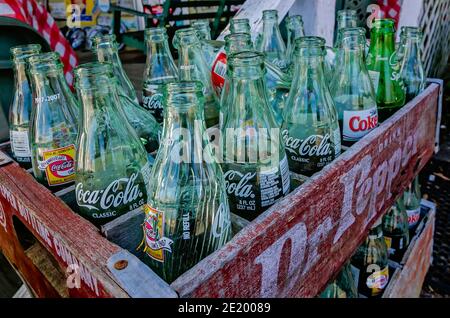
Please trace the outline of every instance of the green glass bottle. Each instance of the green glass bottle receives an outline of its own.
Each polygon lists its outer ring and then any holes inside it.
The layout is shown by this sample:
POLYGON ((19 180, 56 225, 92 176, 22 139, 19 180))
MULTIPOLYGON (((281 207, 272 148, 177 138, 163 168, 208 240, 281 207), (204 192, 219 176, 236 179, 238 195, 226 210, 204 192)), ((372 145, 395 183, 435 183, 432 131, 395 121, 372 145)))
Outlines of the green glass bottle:
POLYGON ((117 78, 112 75, 113 69, 111 63, 90 63, 81 65, 75 69, 76 88, 83 109, 78 142, 79 146, 77 156, 75 195, 80 215, 92 222, 95 226, 100 226, 109 222, 120 216, 136 209, 142 209, 147 199, 147 181, 149 180, 150 168, 146 152, 136 133, 125 117, 120 107, 117 78))
POLYGON ((383 236, 381 218, 375 224, 370 231, 368 236, 364 243, 359 247, 351 259, 352 271, 358 286, 358 293, 366 297, 380 297, 385 289, 389 281, 388 253, 385 240, 383 236))
POLYGON ((170 283, 204 258, 224 245, 231 237, 231 228, 230 213, 222 171, 208 144, 209 140, 204 121, 203 108, 204 99, 201 82, 181 82, 166 84, 164 93, 165 107, 164 126, 161 146, 150 176, 148 203, 145 208, 146 216, 143 226, 144 238, 142 245, 148 257, 147 262, 166 282, 170 283))
POLYGON ((12 56, 14 71, 14 95, 9 110, 9 120, 10 138, 11 150, 14 158, 22 168, 28 169, 32 167, 31 153, 31 149, 29 141, 29 132, 32 108, 32 98, 31 85, 26 73, 26 58, 34 54, 40 53, 42 47, 38 44, 31 44, 13 47, 10 50, 12 56))
POLYGON ((235 33, 246 33, 251 34, 251 30, 250 26, 249 19, 243 18, 232 18, 234 19, 230 19, 230 31, 232 34, 235 33))
POLYGON ((283 113, 282 136, 286 148, 290 171, 307 176, 311 176, 338 157, 341 151, 341 142, 337 111, 325 80, 323 68, 323 61, 325 52, 324 47, 325 40, 318 37, 303 37, 296 40, 295 65, 295 75, 288 100, 283 113))
POLYGON ((402 27, 400 36, 401 40, 402 54, 401 67, 400 74, 406 88, 406 102, 409 102, 422 92, 425 87, 425 77, 421 54, 421 50, 423 34, 420 28, 414 27, 402 27))
POLYGON ((129 123, 136 132, 142 143, 146 149, 147 153, 152 154, 158 149, 159 136, 161 131, 161 127, 151 113, 143 108, 138 104, 135 91, 130 81, 124 71, 118 53, 117 43, 114 35, 100 35, 93 38, 93 50, 96 55, 99 62, 107 62, 111 63, 113 71, 111 76, 117 78, 111 82, 116 83, 121 109, 129 123))
POLYGON ((58 53, 53 52, 34 55, 26 59, 32 86, 33 96, 32 117, 30 125, 30 139, 32 154, 33 173, 36 179, 41 183, 49 187, 54 191, 58 191, 64 186, 74 181, 75 175, 75 166, 77 143, 77 120, 79 113, 78 103, 70 91, 66 82, 63 71, 63 67, 58 53))
POLYGON ((371 31, 371 43, 369 52, 366 63, 377 97, 377 102, 380 122, 385 121, 405 104, 406 97, 404 84, 401 78, 400 70, 400 66, 398 62, 395 46, 395 22, 391 19, 376 19, 373 23, 373 27, 371 31))
POLYGON ((326 289, 320 294, 320 298, 358 298, 357 287, 355 283, 349 262, 347 262, 339 273, 336 279, 326 287, 326 289))
POLYGON ((420 202, 421 204, 421 196, 419 179, 418 177, 409 185, 404 193, 403 197, 404 203, 408 217, 408 221, 410 230, 413 231, 416 227, 420 219, 421 207, 420 202))
POLYGON ((303 19, 301 15, 294 15, 292 16, 288 16, 286 21, 287 35, 287 48, 286 55, 287 63, 289 64, 293 63, 294 59, 294 50, 295 40, 301 37, 305 36, 304 26, 303 19))
POLYGON ((330 89, 338 112, 340 128, 342 135, 342 144, 345 146, 351 146, 378 126, 378 115, 376 99, 371 81, 364 60, 364 51, 365 39, 358 28, 346 28, 340 30, 341 37, 340 42, 340 47, 337 52, 338 56, 337 58, 338 62, 330 85, 330 89))
POLYGON ((147 54, 144 74, 143 95, 143 107, 151 112, 155 119, 161 124, 163 120, 163 105, 162 101, 163 89, 164 84, 165 84, 177 81, 178 77, 178 70, 170 52, 167 33, 165 28, 151 28, 145 30, 145 37, 147 54))
POLYGON ((264 54, 252 51, 246 51, 233 54, 228 58, 228 77, 230 81, 230 97, 226 106, 228 113, 223 124, 222 130, 221 147, 223 159, 222 167, 231 211, 249 220, 253 220, 271 206, 280 198, 286 195, 290 188, 290 178, 286 155, 279 128, 269 104, 264 79, 265 68, 264 63, 264 54))
POLYGON ((261 40, 258 42, 256 47, 258 51, 265 53, 267 60, 272 63, 279 67, 281 70, 285 70, 287 67, 286 47, 281 35, 278 22, 278 10, 263 10, 263 28, 261 40))
POLYGON ((400 198, 390 209, 387 214, 383 218, 383 232, 387 247, 390 258, 396 262, 400 262, 409 244, 409 229, 408 216, 405 207, 403 203, 403 198, 400 198))
POLYGON ((201 49, 201 45, 196 32, 193 28, 188 28, 184 29, 176 30, 172 45, 179 51, 178 67, 179 71, 179 81, 200 81, 203 85, 203 92, 205 99, 204 115, 205 115, 206 126, 209 127, 219 124, 219 101, 211 81, 211 73, 208 68, 203 54, 201 49))

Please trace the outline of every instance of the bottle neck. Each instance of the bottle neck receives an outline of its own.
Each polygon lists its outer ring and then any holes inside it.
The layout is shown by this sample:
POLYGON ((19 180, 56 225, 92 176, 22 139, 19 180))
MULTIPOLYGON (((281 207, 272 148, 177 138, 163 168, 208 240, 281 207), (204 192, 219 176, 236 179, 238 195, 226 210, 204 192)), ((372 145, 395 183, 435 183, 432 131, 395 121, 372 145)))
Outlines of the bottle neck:
POLYGON ((414 57, 416 61, 421 61, 421 50, 420 52, 421 40, 419 39, 414 39, 409 38, 405 39, 402 39, 403 53, 403 59, 406 63, 410 58, 414 57))
POLYGON ((296 76, 297 81, 301 83, 303 79, 308 81, 311 80, 317 81, 316 82, 321 85, 325 85, 324 66, 324 56, 301 56, 297 58, 297 62, 295 65, 297 77, 296 76))
POLYGON ((145 78, 162 82, 167 79, 173 79, 177 77, 177 70, 169 48, 167 40, 163 40, 157 41, 148 40, 146 44, 147 46, 147 52, 146 65, 145 78))
POLYGON ((375 56, 380 56, 389 58, 392 53, 395 52, 395 32, 379 32, 375 30, 372 30, 370 52, 375 56))
POLYGON ((15 89, 16 93, 30 88, 29 82, 26 73, 26 63, 22 62, 18 61, 20 62, 15 62, 14 66, 15 82, 15 89))

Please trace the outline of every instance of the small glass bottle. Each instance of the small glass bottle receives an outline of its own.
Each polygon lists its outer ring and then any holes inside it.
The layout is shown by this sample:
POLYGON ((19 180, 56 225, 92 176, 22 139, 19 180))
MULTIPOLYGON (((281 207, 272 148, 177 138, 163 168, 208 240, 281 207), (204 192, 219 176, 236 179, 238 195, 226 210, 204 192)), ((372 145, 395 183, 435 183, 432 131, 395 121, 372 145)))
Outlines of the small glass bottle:
POLYGON ((33 105, 32 118, 30 126, 30 138, 32 154, 33 172, 36 179, 41 183, 56 191, 60 190, 62 186, 73 182, 75 177, 75 166, 77 143, 77 120, 79 113, 79 107, 66 82, 63 71, 63 66, 56 52, 33 55, 27 59, 29 73, 32 85, 33 97, 33 105))
POLYGON ((193 28, 188 28, 184 29, 176 30, 173 41, 174 47, 178 49, 179 53, 179 57, 178 61, 179 65, 179 81, 200 81, 203 85, 203 93, 205 97, 205 105, 204 109, 206 125, 209 127, 219 124, 219 104, 218 97, 212 85, 210 73, 203 54, 201 48, 200 42, 198 38, 197 33, 193 28))
POLYGON ((289 64, 293 63, 294 59, 294 50, 295 40, 301 37, 305 36, 304 26, 303 19, 301 15, 287 16, 286 26, 287 28, 287 52, 286 50, 287 63, 289 64))
POLYGON ((397 262, 401 262, 403 256, 409 244, 409 229, 408 216, 406 212, 406 209, 403 203, 403 198, 400 198, 390 209, 387 213, 383 218, 383 231, 389 255, 392 260, 397 262))
POLYGON ((159 123, 163 123, 163 105, 162 101, 163 89, 164 84, 165 84, 177 81, 178 75, 178 70, 170 52, 167 33, 165 28, 151 28, 145 30, 145 37, 147 53, 146 64, 143 79, 144 77, 143 92, 143 107, 151 112, 154 117, 159 123))
POLYGON ((281 130, 288 158, 290 171, 307 176, 311 176, 316 173, 339 156, 341 152, 341 139, 337 112, 326 82, 323 69, 324 49, 325 39, 307 36, 296 40, 295 65, 295 77, 292 83, 291 91, 284 110, 281 130))
POLYGON ((145 207, 146 217, 143 225, 144 237, 142 244, 147 255, 149 264, 166 282, 170 283, 201 260, 227 243, 231 238, 231 226, 230 213, 222 171, 208 145, 209 139, 204 122, 202 84, 198 82, 179 82, 165 85, 164 99, 166 106, 164 120, 164 126, 161 146, 149 179, 149 192, 148 203, 145 207))
POLYGON ((278 10, 263 10, 263 28, 261 41, 257 44, 257 50, 266 54, 266 59, 277 66, 282 70, 285 70, 287 67, 286 47, 281 35, 278 22, 278 10))
POLYGON ((371 81, 364 60, 364 49, 365 39, 361 34, 358 28, 346 28, 340 30, 341 37, 337 60, 339 61, 336 67, 333 79, 330 85, 330 90, 337 108, 342 138, 342 144, 345 146, 351 146, 378 126, 378 116, 376 99, 371 81))
POLYGON ((230 97, 226 106, 228 113, 223 124, 222 130, 221 147, 223 159, 222 167, 231 211, 249 220, 253 220, 271 206, 280 198, 288 194, 290 187, 290 178, 286 155, 279 128, 269 104, 264 79, 264 54, 252 51, 246 51, 233 54, 228 58, 228 77, 230 81, 230 97))
POLYGON ((103 225, 135 209, 142 209, 147 199, 147 183, 149 179, 150 167, 145 150, 134 130, 127 121, 121 108, 117 87, 117 78, 112 75, 112 65, 108 63, 87 63, 75 68, 76 87, 83 110, 78 141, 79 146, 77 157, 75 195, 80 214, 97 226, 103 225))
POLYGON ((395 45, 395 22, 391 19, 376 19, 373 23, 373 27, 371 31, 371 43, 369 53, 366 62, 369 73, 373 83, 376 96, 380 122, 385 121, 399 109, 404 106, 406 97, 404 84, 401 78, 400 69, 400 64, 398 63, 395 45))
POLYGON ((385 289, 389 281, 388 253, 385 240, 383 236, 381 218, 374 225, 370 231, 368 236, 365 241, 357 250, 353 256, 351 261, 352 267, 352 271, 358 283, 358 289, 359 293, 366 297, 380 297, 385 289))
POLYGON ((9 123, 11 150, 14 158, 22 168, 28 169, 32 167, 31 153, 31 149, 29 141, 29 132, 32 108, 32 95, 30 83, 26 73, 26 58, 34 54, 40 53, 42 47, 38 44, 31 44, 12 47, 10 50, 12 57, 14 69, 14 74, 15 90, 9 112, 9 123))
POLYGON ((416 179, 409 185, 404 193, 403 197, 404 203, 408 217, 409 228, 412 232, 415 229, 420 219, 421 211, 421 196, 419 179, 417 176, 416 179))
POLYGON ((402 54, 401 67, 400 74, 406 88, 406 102, 409 102, 422 92, 425 87, 425 77, 421 54, 421 50, 423 34, 420 28, 414 27, 402 27, 400 36, 401 40, 402 54))

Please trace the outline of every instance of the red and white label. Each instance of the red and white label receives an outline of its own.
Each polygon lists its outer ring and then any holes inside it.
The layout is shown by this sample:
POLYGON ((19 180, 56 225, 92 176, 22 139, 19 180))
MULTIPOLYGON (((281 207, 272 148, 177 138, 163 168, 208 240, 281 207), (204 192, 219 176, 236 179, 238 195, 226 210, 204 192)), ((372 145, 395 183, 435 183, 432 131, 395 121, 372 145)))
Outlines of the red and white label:
POLYGON ((378 116, 377 109, 378 108, 374 107, 366 110, 356 111, 344 111, 343 118, 343 137, 344 141, 358 141, 367 134, 378 126, 378 116))
POLYGON ((420 206, 418 209, 412 210, 407 210, 408 219, 409 227, 410 228, 414 227, 419 222, 420 216, 420 206))
POLYGON ((225 82, 225 78, 227 67, 227 57, 226 53, 222 50, 220 50, 213 62, 211 73, 211 78, 213 86, 216 91, 220 93, 225 82))

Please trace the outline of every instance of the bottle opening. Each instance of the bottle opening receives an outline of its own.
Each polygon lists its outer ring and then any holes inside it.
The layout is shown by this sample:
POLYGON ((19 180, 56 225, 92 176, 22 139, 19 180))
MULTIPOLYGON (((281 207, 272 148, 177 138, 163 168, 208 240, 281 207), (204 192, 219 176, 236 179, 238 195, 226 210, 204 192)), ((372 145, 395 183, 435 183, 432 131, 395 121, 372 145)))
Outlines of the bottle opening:
POLYGON ((225 37, 225 50, 227 54, 228 55, 239 52, 240 51, 248 50, 252 50, 253 44, 251 40, 251 35, 247 33, 233 33, 226 36, 225 37))
POLYGON ((263 65, 264 63, 265 55, 262 53, 254 51, 242 51, 244 52, 239 52, 231 55, 229 58, 229 62, 231 66, 236 67, 257 66, 263 65))
POLYGON ((93 89, 97 87, 107 86, 108 87, 115 82, 111 79, 113 78, 112 64, 110 63, 91 62, 89 63, 83 64, 75 68, 74 72, 75 76, 75 84, 76 88, 83 89, 93 89))
POLYGON ((198 105, 201 101, 203 97, 203 86, 201 82, 197 81, 181 81, 165 84, 163 90, 164 98, 167 102, 167 107, 174 107, 178 110, 187 110, 193 107, 198 105))
POLYGON ((10 50, 11 55, 12 55, 14 60, 19 60, 24 59, 30 55, 40 53, 41 49, 41 45, 37 44, 30 44, 26 45, 22 45, 13 47, 10 50))
POLYGON ((276 10, 264 10, 263 13, 263 19, 277 19, 278 21, 278 11, 276 10))
POLYGON ((372 30, 386 32, 395 32, 395 21, 392 19, 375 19, 373 23, 373 26, 372 30))
POLYGON ((404 38, 413 39, 421 40, 423 37, 423 33, 421 28, 417 27, 402 27, 400 37, 406 39, 404 38))
POLYGON ((102 47, 113 47, 115 48, 117 44, 116 40, 116 36, 113 34, 101 34, 103 35, 98 35, 93 38, 92 41, 92 49, 95 51, 97 48, 102 47))
POLYGON ((166 29, 163 27, 159 27, 155 28, 151 28, 145 29, 145 33, 144 31, 146 41, 150 41, 154 42, 163 41, 167 39, 168 38, 167 35, 166 29))
POLYGON ((55 52, 50 52, 46 53, 34 54, 25 59, 28 64, 29 72, 32 74, 50 70, 60 69, 62 68, 62 64, 60 60, 59 54, 55 52))
POLYGON ((312 57, 325 56, 326 52, 325 51, 325 39, 320 37, 312 36, 307 36, 305 37, 301 37, 295 40, 295 54, 298 56, 308 57, 312 57))
POLYGON ((355 10, 339 10, 337 14, 338 19, 356 19, 357 17, 357 11, 355 10))
POLYGON ((173 39, 173 44, 175 48, 179 48, 181 46, 186 46, 199 43, 199 38, 198 38, 196 30, 192 28, 188 28, 184 29, 181 29, 176 31, 173 39))
POLYGON ((299 27, 303 27, 304 21, 303 23, 303 19, 301 15, 295 15, 293 16, 289 16, 287 20, 287 25, 290 30, 294 30, 299 27))

